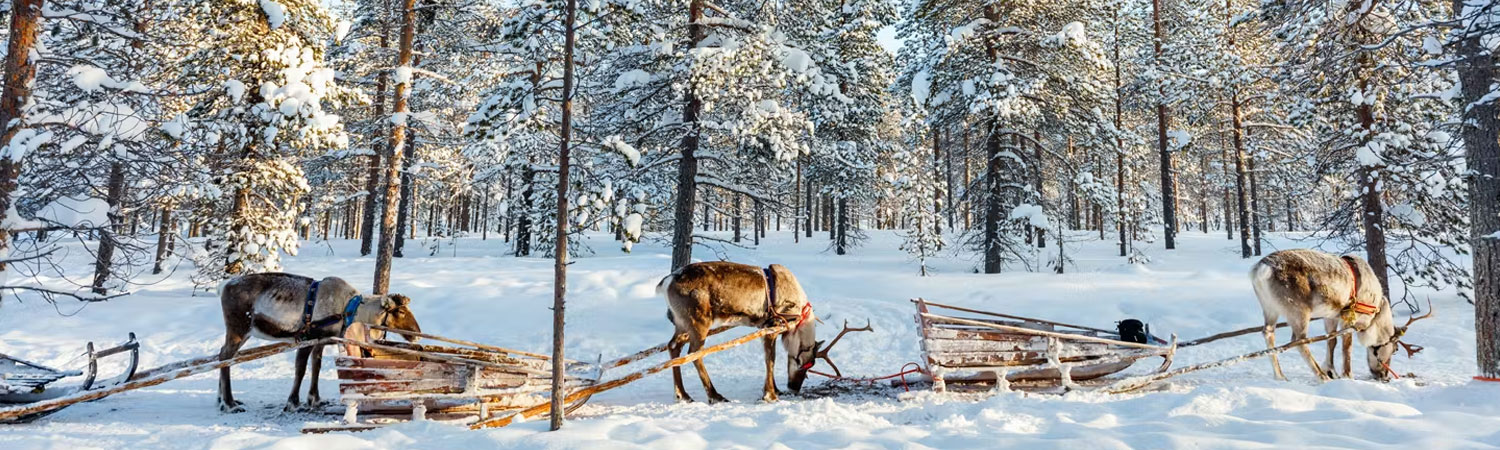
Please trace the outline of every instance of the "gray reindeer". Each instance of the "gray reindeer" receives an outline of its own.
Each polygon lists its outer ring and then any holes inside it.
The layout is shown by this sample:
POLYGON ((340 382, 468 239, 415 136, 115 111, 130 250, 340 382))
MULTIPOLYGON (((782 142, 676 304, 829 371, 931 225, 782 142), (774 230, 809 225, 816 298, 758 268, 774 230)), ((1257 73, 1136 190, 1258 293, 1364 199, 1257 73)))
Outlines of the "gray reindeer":
MULTIPOLYGON (((280 342, 300 341, 338 336, 352 324, 379 325, 400 330, 420 332, 420 328, 409 307, 410 298, 399 294, 379 295, 362 295, 346 281, 336 277, 329 277, 316 281, 308 277, 284 273, 260 273, 241 276, 227 281, 219 289, 226 329, 225 342, 219 354, 221 360, 234 357, 250 336, 280 342)), ((299 349, 296 355, 294 382, 285 410, 289 412, 298 409, 301 382, 310 360, 312 366, 307 405, 311 407, 320 404, 317 379, 321 366, 323 345, 299 349)), ((218 406, 224 412, 243 412, 243 403, 234 400, 229 366, 220 369, 218 406)), ((402 335, 406 340, 414 342, 419 338, 411 335, 402 335)))

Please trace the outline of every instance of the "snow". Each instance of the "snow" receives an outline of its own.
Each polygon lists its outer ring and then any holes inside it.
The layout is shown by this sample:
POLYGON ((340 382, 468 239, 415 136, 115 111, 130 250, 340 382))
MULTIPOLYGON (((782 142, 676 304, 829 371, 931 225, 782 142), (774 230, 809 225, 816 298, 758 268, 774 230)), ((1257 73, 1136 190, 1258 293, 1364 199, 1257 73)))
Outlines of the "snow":
POLYGON ((1009 218, 1013 220, 1025 219, 1031 226, 1039 228, 1050 228, 1050 223, 1042 207, 1038 205, 1026 204, 1019 204, 1010 212, 1009 218))
POLYGON ((914 74, 911 85, 911 94, 918 104, 925 104, 930 95, 931 81, 931 75, 929 71, 924 70, 914 74))
POLYGON ((44 220, 47 224, 68 227, 88 227, 104 225, 108 224, 108 214, 110 207, 103 199, 66 197, 54 201, 36 212, 35 217, 40 220, 44 220))
POLYGON ((1188 131, 1184 130, 1170 130, 1167 134, 1170 141, 1172 150, 1180 150, 1186 148, 1191 143, 1192 137, 1188 131))
POLYGON ((238 80, 232 79, 225 82, 224 86, 226 93, 230 98, 232 103, 239 103, 243 98, 246 88, 245 84, 238 80))
POLYGON ((408 83, 412 80, 413 72, 413 68, 410 66, 399 66, 394 72, 393 79, 394 83, 400 84, 403 83, 408 83))
POLYGON ((639 69, 634 69, 621 73, 617 78, 614 85, 615 92, 618 92, 637 87, 643 86, 650 82, 652 77, 649 73, 639 69))
POLYGON ((76 86, 87 92, 95 92, 100 90, 105 87, 116 87, 117 83, 102 69, 88 65, 76 65, 68 70, 68 74, 76 86))
POLYGON ((640 152, 635 148, 618 136, 610 136, 603 141, 602 146, 618 153, 623 156, 632 167, 638 165, 641 157, 640 152))
POLYGON ((812 67, 812 60, 808 53, 796 48, 786 48, 786 53, 782 60, 783 64, 791 71, 799 74, 807 72, 812 67))
POLYGON ((282 26, 286 20, 286 15, 287 11, 285 6, 273 0, 259 0, 259 5, 265 13, 267 17, 268 23, 271 29, 274 30, 282 26))
POLYGON ((337 23, 335 29, 335 42, 342 42, 347 37, 352 25, 350 21, 340 19, 337 23))
MULTIPOLYGON (((1397 356, 1394 369, 1419 375, 1388 383, 1371 382, 1363 372, 1364 355, 1355 349, 1356 379, 1318 384, 1294 351, 1280 360, 1291 382, 1275 382, 1264 359, 1177 377, 1158 390, 1122 396, 1079 391, 1062 396, 1002 393, 975 399, 935 394, 918 389, 809 399, 787 394, 776 404, 759 403, 762 350, 754 343, 708 357, 706 364, 729 404, 673 403, 670 376, 661 373, 597 396, 573 414, 560 432, 548 433, 545 419, 474 432, 438 423, 408 423, 370 432, 301 435, 305 422, 334 420, 333 416, 280 412, 290 386, 291 354, 234 367, 234 388, 250 412, 221 415, 214 407, 217 373, 200 375, 77 405, 34 423, 0 426, 0 448, 320 448, 835 448, 1493 448, 1500 439, 1500 385, 1472 381, 1475 348, 1472 309, 1452 291, 1421 291, 1434 302, 1438 315, 1413 326, 1409 339, 1428 348, 1414 359, 1397 356)), ((1150 245, 1150 265, 1125 265, 1110 240, 1096 241, 1092 232, 1067 232, 1069 258, 1077 264, 1062 275, 1011 270, 999 275, 974 274, 970 255, 949 253, 927 260, 935 275, 919 277, 896 232, 867 230, 871 239, 848 256, 833 256, 822 238, 793 243, 789 231, 771 231, 759 249, 698 247, 698 258, 726 258, 758 265, 782 263, 797 275, 826 324, 817 331, 826 339, 843 319, 870 319, 876 332, 848 335, 832 353, 844 374, 865 376, 890 374, 921 355, 909 298, 921 296, 936 301, 1105 328, 1124 318, 1142 318, 1156 334, 1190 339, 1259 324, 1261 314, 1245 275, 1254 259, 1237 259, 1238 246, 1218 232, 1183 231, 1173 252, 1150 245)), ((551 259, 502 257, 508 246, 493 239, 461 238, 440 256, 407 253, 392 272, 391 290, 409 295, 425 332, 545 353, 550 347, 551 259)), ((46 302, 6 299, 0 319, 0 352, 70 369, 85 342, 114 343, 135 330, 141 341, 142 368, 215 353, 224 338, 219 303, 209 295, 192 296, 185 266, 158 282, 140 285, 130 298, 90 304, 59 302, 66 318, 46 302)), ((645 238, 630 255, 604 250, 569 265, 568 353, 580 359, 619 357, 660 343, 671 333, 654 287, 667 270, 671 249, 645 238)), ((359 287, 370 286, 373 257, 358 257, 358 240, 337 240, 283 260, 288 271, 318 276, 339 275, 359 287)), ((1265 348, 1259 334, 1178 350, 1176 368, 1265 348)), ((1305 236, 1270 233, 1269 249, 1314 245, 1305 236)), ((90 273, 91 254, 75 245, 68 259, 78 273, 90 273)), ((331 362, 320 380, 325 397, 337 397, 331 362)), ((703 400, 693 369, 684 372, 689 393, 703 400)), ((593 248, 608 249, 612 234, 588 235, 593 248)), ((117 374, 124 361, 103 362, 100 375, 117 374)))

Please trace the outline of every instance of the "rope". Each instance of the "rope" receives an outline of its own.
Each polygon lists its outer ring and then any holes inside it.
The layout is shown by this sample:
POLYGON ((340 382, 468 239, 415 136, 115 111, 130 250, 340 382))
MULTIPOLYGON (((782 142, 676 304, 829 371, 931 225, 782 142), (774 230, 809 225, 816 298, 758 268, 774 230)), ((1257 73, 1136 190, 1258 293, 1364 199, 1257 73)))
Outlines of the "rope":
POLYGON ((830 374, 815 370, 808 370, 808 372, 819 375, 838 381, 845 381, 855 383, 866 383, 873 384, 878 381, 899 377, 902 382, 902 387, 906 392, 910 392, 910 388, 905 376, 909 374, 918 373, 925 373, 917 362, 908 362, 901 367, 901 371, 897 373, 883 376, 868 378, 864 378, 846 377, 830 374), (907 367, 914 367, 908 370, 907 367))

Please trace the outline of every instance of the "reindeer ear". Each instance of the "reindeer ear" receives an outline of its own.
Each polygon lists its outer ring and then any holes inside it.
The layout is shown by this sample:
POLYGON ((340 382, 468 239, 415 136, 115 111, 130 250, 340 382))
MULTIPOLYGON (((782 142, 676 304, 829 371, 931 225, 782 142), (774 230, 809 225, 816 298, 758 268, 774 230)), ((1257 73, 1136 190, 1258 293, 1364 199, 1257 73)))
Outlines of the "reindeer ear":
POLYGON ((396 306, 403 307, 408 306, 411 300, 412 299, 408 297, 400 294, 393 294, 389 297, 395 302, 396 306))
POLYGON ((390 296, 382 297, 381 304, 381 308, 388 311, 396 308, 397 304, 395 300, 390 296))

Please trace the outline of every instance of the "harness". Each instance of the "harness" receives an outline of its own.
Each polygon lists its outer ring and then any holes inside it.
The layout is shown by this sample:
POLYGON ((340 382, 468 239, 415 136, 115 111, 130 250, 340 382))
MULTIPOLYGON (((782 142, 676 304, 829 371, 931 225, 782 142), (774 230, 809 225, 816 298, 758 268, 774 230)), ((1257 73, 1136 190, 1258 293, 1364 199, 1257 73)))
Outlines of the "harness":
POLYGON ((1359 301, 1355 298, 1360 289, 1360 279, 1359 272, 1352 258, 1347 256, 1341 257, 1349 271, 1353 279, 1353 286, 1349 295, 1350 304, 1341 311, 1340 316, 1343 322, 1347 325, 1353 325, 1357 320, 1357 315, 1371 315, 1376 314, 1379 310, 1379 306, 1372 304, 1359 301))
POLYGON ((356 295, 348 301, 342 313, 316 320, 312 318, 313 311, 316 301, 319 285, 319 281, 313 281, 308 290, 304 305, 304 309, 302 317, 302 327, 298 334, 300 339, 304 340, 310 338, 311 331, 342 322, 340 334, 352 324, 356 316, 356 312, 363 302, 362 295, 356 295))
MULTIPOLYGON (((766 326, 768 327, 778 323, 778 322, 785 323, 786 319, 775 309, 776 289, 776 277, 774 271, 769 267, 765 267, 763 273, 768 286, 767 293, 766 308, 768 317, 766 326)), ((809 321, 812 312, 810 303, 803 303, 796 322, 790 331, 796 331, 809 321)), ((809 370, 814 364, 816 359, 805 362, 801 367, 802 370, 809 370)))

